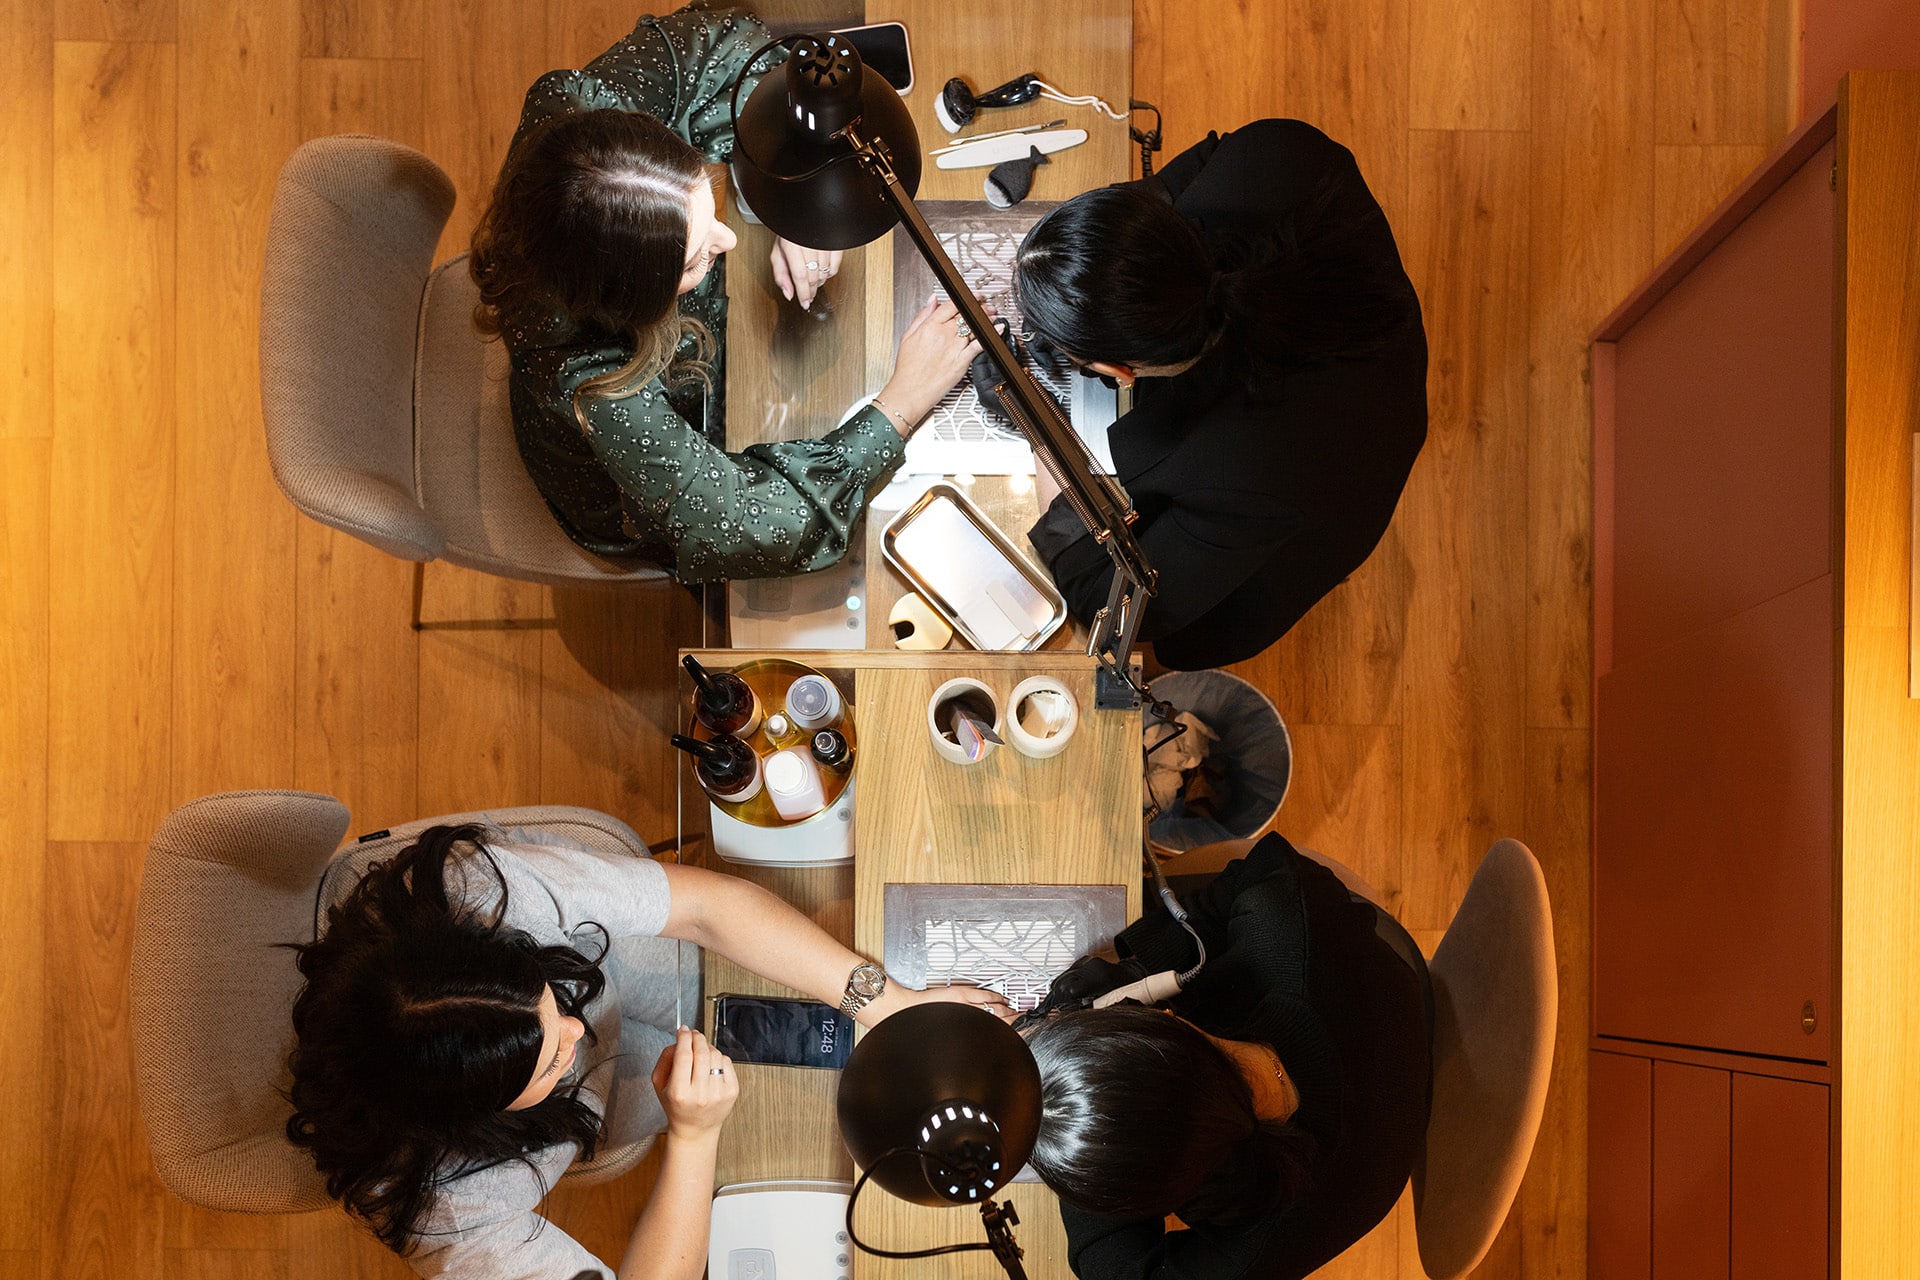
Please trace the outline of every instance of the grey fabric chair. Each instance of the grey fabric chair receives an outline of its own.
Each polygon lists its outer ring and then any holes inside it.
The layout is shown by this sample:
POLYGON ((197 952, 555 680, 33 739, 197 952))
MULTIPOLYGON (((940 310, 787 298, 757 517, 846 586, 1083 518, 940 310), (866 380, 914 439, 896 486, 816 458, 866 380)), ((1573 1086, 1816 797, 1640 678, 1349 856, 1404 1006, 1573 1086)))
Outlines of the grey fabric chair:
MULTIPOLYGON (((132 963, 132 1029, 140 1098, 156 1170, 165 1185, 183 1200, 226 1212, 294 1214, 331 1204, 309 1156, 284 1138, 291 1005, 301 983, 292 953, 276 944, 312 937, 317 886, 348 828, 349 812, 333 797, 297 791, 246 791, 208 796, 182 806, 165 819, 150 842, 138 904, 132 963)), ((589 809, 539 806, 425 819, 383 832, 377 843, 399 847, 431 825, 475 821, 542 829, 588 848, 647 857, 646 847, 625 824, 589 809)), ((592 1161, 573 1165, 563 1180, 579 1186, 606 1181, 637 1165, 650 1143, 605 1149, 592 1161)))
POLYGON ((657 565, 605 560, 579 548, 560 529, 518 457, 508 402, 508 359, 502 343, 483 341, 470 323, 478 295, 462 255, 433 268, 435 245, 454 205, 454 187, 429 158, 392 141, 361 135, 340 135, 307 142, 288 158, 276 186, 262 280, 260 359, 263 414, 273 472, 283 492, 300 512, 404 559, 422 563, 437 558, 496 575, 563 586, 660 583, 670 579, 657 565))
POLYGON ((1412 1179, 1417 1241, 1422 1267, 1433 1280, 1453 1280, 1470 1272, 1486 1255, 1505 1220, 1529 1162, 1542 1115, 1551 1071, 1557 1016, 1557 978, 1550 903, 1542 871, 1527 846, 1509 838, 1495 843, 1482 861, 1430 963, 1436 1002, 1433 1097, 1425 1151, 1412 1179))
MULTIPOLYGON (((1434 988, 1433 1097, 1424 1151, 1412 1177, 1417 1243, 1423 1269, 1432 1280, 1451 1280, 1467 1274, 1483 1259, 1504 1223, 1529 1161, 1541 1118, 1551 1070, 1557 1015, 1557 980, 1550 904, 1539 864, 1521 842, 1502 839, 1483 859, 1428 968, 1434 988)), ((1169 878, 1178 888, 1183 880, 1194 887, 1252 848, 1258 838, 1204 846, 1171 863, 1186 874, 1169 878)), ((1381 895, 1350 865, 1298 844, 1298 852, 1327 866, 1351 892, 1381 904, 1381 895)))

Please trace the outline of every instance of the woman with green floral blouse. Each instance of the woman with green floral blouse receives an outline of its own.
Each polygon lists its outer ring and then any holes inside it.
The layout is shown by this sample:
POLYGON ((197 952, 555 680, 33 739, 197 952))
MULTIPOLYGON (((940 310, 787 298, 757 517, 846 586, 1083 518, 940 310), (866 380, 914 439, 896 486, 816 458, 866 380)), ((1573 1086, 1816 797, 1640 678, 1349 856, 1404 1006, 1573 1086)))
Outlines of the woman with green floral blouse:
MULTIPOLYGON (((925 306, 902 339, 893 376, 868 406, 821 439, 757 445, 735 455, 722 451, 725 297, 716 259, 738 241, 717 215, 707 163, 729 159, 734 140, 729 101, 735 79, 745 77, 742 94, 783 55, 779 49, 746 66, 771 36, 753 15, 696 2, 664 18, 642 17, 631 33, 581 71, 551 71, 529 89, 518 131, 473 241, 470 268, 481 293, 476 326, 505 340, 512 357, 511 403, 520 455, 559 523, 578 544, 601 555, 655 560, 684 582, 780 576, 825 567, 841 557, 864 504, 899 464, 905 436, 960 377, 979 350, 947 301, 925 306)), ((775 278, 787 298, 807 307, 841 257, 778 241, 771 256, 775 278)))

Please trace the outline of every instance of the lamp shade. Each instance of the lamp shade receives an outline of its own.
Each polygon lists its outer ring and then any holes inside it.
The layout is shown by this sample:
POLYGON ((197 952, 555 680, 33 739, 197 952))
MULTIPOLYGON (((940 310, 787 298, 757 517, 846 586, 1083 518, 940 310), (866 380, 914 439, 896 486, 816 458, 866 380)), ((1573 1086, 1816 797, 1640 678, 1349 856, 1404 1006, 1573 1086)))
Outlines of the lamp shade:
POLYGON ((840 1129, 850 1153, 878 1184, 898 1198, 924 1205, 980 1204, 1025 1166, 1036 1140, 1041 1111, 1041 1082, 1037 1066, 1023 1039, 1006 1024, 975 1006, 938 1003, 914 1006, 891 1016, 858 1041, 839 1082, 837 1106, 840 1129))
POLYGON ((883 77, 868 74, 856 50, 841 36, 798 38, 781 73, 763 76, 737 113, 732 167, 737 187, 753 215, 789 242, 823 250, 850 249, 873 241, 894 226, 898 215, 880 193, 878 181, 863 167, 846 140, 832 134, 856 121, 862 136, 886 147, 899 182, 910 195, 917 191, 922 162, 916 129, 902 101, 883 77))

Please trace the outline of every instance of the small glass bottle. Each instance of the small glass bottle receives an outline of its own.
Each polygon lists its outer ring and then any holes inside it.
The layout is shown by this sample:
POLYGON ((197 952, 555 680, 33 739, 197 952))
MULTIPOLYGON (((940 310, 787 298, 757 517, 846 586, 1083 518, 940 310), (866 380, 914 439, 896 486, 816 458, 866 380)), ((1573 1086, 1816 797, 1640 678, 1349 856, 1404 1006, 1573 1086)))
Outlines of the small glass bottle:
POLYGON ((761 723, 762 713, 758 698, 744 680, 730 672, 708 672, 691 654, 683 657, 683 664, 696 683, 693 705, 695 719, 715 735, 749 736, 761 723))
POLYGON ((810 754, 823 770, 836 774, 845 773, 851 768, 852 760, 851 748, 843 734, 836 729, 824 729, 813 734, 810 744, 810 754))
POLYGON ((794 725, 786 712, 774 711, 764 715, 762 730, 767 742, 776 749, 804 743, 807 735, 804 730, 794 725))
POLYGON ((826 728, 838 722, 843 710, 843 703, 837 688, 831 680, 820 674, 808 674, 794 680, 787 690, 785 701, 786 713, 796 727, 808 731, 826 728))
POLYGON ((713 799, 733 803, 748 801, 759 793, 763 785, 760 759, 752 747, 738 737, 727 735, 705 742, 675 733, 671 738, 672 744, 695 757, 696 778, 713 799))

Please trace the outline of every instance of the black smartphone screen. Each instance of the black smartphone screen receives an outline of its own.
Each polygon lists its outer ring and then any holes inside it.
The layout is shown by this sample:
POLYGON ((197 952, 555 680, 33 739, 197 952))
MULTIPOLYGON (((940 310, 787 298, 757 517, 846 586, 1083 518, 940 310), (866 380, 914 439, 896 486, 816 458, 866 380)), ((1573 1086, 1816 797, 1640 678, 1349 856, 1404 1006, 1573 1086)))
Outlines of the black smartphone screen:
POLYGON ((843 1069, 852 1051, 854 1023, 851 1017, 835 1007, 817 1001, 726 994, 715 998, 713 1045, 739 1063, 843 1069))
POLYGON ((903 24, 893 22, 844 30, 839 33, 847 38, 861 56, 866 65, 882 75, 897 92, 906 93, 912 87, 913 77, 907 34, 903 24))

